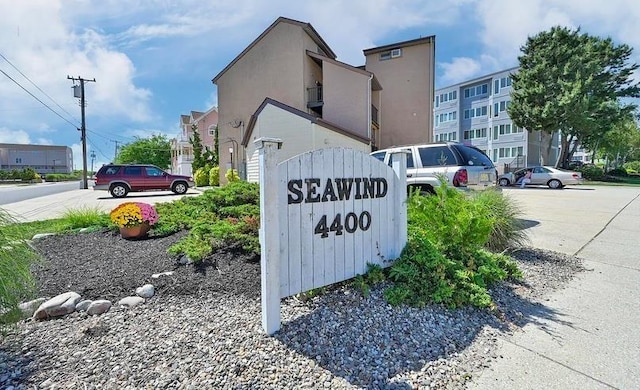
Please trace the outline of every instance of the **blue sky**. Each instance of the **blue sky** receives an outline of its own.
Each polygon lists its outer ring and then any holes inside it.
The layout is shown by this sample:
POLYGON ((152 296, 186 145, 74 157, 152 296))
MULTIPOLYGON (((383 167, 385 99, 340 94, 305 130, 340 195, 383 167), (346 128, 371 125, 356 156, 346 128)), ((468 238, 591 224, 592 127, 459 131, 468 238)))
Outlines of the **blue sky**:
POLYGON ((86 85, 88 151, 95 151, 97 166, 112 160, 116 141, 121 144, 154 134, 164 134, 171 138, 179 132, 179 116, 193 110, 205 111, 218 104, 216 91, 211 79, 279 16, 310 22, 343 62, 355 65, 364 64, 362 49, 432 35, 436 35, 436 86, 441 87, 517 65, 517 56, 527 37, 556 25, 579 27, 588 34, 613 38, 616 43, 625 43, 634 47, 634 62, 640 62, 640 3, 636 0, 384 0, 310 0, 304 1, 260 0, 137 0, 0 0, 0 55, 0 91, 0 143, 24 143, 66 145, 73 148, 76 168, 81 166, 80 109, 67 76, 80 76, 97 81, 86 85), (9 76, 59 114, 54 114, 12 81, 9 76))

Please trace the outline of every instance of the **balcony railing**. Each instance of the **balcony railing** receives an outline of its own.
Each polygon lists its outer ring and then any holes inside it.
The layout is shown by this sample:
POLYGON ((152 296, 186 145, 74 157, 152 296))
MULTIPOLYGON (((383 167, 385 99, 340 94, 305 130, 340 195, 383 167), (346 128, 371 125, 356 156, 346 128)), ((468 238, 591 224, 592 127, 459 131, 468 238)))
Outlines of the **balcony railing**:
POLYGON ((373 105, 371 105, 371 115, 372 121, 375 125, 379 125, 378 113, 378 109, 373 105))
POLYGON ((321 107, 323 104, 323 93, 322 86, 317 86, 315 87, 307 88, 307 107, 310 108, 321 107))

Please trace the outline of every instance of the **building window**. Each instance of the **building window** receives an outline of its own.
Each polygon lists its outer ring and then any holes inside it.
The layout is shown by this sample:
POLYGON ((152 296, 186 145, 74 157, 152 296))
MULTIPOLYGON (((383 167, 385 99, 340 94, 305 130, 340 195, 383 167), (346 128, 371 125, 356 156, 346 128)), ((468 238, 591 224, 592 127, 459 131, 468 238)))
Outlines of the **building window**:
POLYGON ((488 84, 483 84, 473 87, 465 88, 464 90, 464 94, 465 98, 468 98, 476 96, 483 95, 488 93, 488 84))
POLYGON ((487 106, 481 106, 483 107, 478 107, 465 110, 464 113, 464 119, 468 119, 476 117, 487 116, 487 106))
POLYGON ((439 107, 440 103, 443 103, 451 101, 457 100, 457 91, 452 91, 444 93, 443 93, 436 96, 436 107, 439 107))
POLYGON ((512 85, 512 81, 510 77, 505 77, 498 79, 494 80, 494 94, 498 94, 502 88, 506 88, 511 86, 512 85))
POLYGON ((397 58, 402 56, 402 50, 401 48, 398 48, 383 52, 382 51, 379 55, 379 60, 388 60, 393 58, 397 58))
POLYGON ((211 136, 215 136, 216 128, 218 126, 214 125, 210 125, 212 126, 209 126, 208 130, 208 134, 211 136))
POLYGON ((15 164, 22 164, 22 159, 20 158, 16 158, 15 162, 17 163, 15 164))
POLYGON ((436 125, 434 126, 438 127, 440 124, 457 120, 457 111, 453 111, 451 112, 444 113, 438 114, 436 114, 435 119, 436 125))

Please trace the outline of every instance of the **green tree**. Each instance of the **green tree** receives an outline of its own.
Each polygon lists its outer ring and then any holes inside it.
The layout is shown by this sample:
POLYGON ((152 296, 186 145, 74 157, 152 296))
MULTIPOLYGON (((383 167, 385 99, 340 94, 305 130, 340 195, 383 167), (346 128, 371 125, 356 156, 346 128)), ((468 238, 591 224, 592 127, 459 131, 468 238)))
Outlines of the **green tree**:
POLYGON ((132 163, 145 164, 152 164, 164 169, 170 168, 171 162, 171 146, 166 136, 162 135, 154 135, 149 138, 142 138, 136 137, 135 141, 121 147, 115 159, 114 163, 128 164, 132 163))
POLYGON ((195 172, 199 169, 203 168, 206 163, 206 158, 203 153, 203 149, 204 149, 197 125, 193 124, 191 129, 192 129, 193 136, 189 138, 189 141, 192 146, 193 152, 192 172, 195 172))
POLYGON ((598 152, 609 162, 611 162, 614 168, 617 168, 633 157, 640 149, 640 128, 633 117, 629 116, 626 120, 620 122, 613 126, 613 128, 605 134, 602 138, 598 152))
POLYGON ((512 100, 507 112, 515 125, 526 128, 530 131, 542 131, 550 134, 561 130, 561 153, 558 165, 567 167, 573 153, 578 146, 593 147, 600 138, 616 124, 623 120, 637 107, 633 104, 623 104, 619 99, 627 97, 640 97, 640 83, 632 81, 632 74, 640 65, 628 62, 633 49, 625 44, 617 45, 609 38, 603 39, 563 27, 553 27, 552 29, 529 38, 521 50, 519 71, 512 75, 513 84, 512 100))

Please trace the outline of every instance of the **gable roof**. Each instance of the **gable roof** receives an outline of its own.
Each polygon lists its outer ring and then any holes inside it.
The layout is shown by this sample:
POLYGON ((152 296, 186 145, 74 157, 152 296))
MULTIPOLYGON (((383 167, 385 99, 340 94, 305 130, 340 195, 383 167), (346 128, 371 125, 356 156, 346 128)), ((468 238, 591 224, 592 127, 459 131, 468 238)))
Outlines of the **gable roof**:
POLYGON ((397 48, 419 45, 425 43, 430 43, 435 44, 435 35, 430 36, 406 41, 389 44, 382 46, 371 48, 363 50, 364 55, 366 56, 380 52, 391 50, 397 48))
POLYGON ((331 58, 336 59, 336 55, 324 40, 317 32, 310 23, 301 22, 296 20, 283 17, 279 17, 264 31, 252 42, 219 73, 211 80, 216 85, 217 80, 229 69, 236 63, 273 29, 280 23, 288 23, 301 27, 324 52, 331 58))
POLYGON ((370 139, 362 136, 351 131, 320 118, 314 116, 273 99, 267 97, 256 111, 250 118, 244 137, 241 142, 243 146, 247 147, 258 117, 267 105, 272 105, 293 114, 308 120, 312 123, 362 142, 365 143, 369 143, 370 139))
POLYGON ((188 115, 181 115, 181 123, 187 125, 185 124, 189 124, 190 120, 190 116, 188 115))

